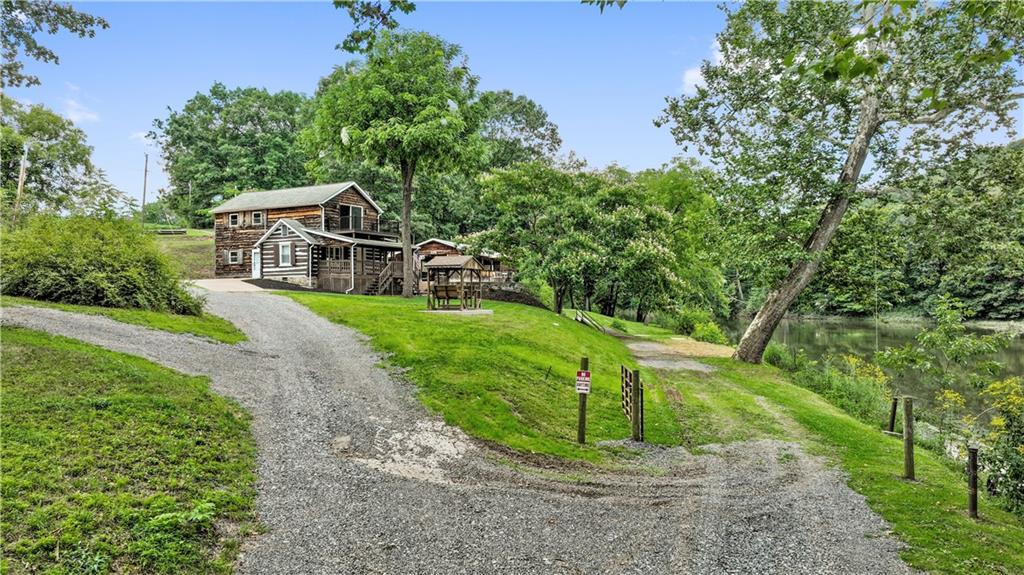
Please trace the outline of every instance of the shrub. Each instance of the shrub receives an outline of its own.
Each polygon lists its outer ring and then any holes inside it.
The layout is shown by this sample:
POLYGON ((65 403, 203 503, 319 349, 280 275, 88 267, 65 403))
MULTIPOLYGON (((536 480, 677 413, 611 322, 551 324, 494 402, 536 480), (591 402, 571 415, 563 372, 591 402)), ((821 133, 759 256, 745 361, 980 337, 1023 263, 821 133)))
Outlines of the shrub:
POLYGON ((120 219, 100 219, 83 216, 63 217, 43 215, 31 218, 25 227, 8 234, 3 242, 0 266, 0 293, 62 303, 121 308, 133 308, 193 315, 201 314, 203 301, 185 290, 166 255, 161 252, 152 237, 148 235, 135 223, 120 219))
POLYGON ((626 324, 622 321, 616 318, 611 321, 610 326, 611 327, 616 330, 627 334, 627 328, 626 324))
POLYGON ((813 367, 814 363, 807 356, 803 349, 792 352, 785 346, 776 342, 769 342, 763 355, 763 361, 785 371, 791 372, 795 372, 813 367))
POLYGON ((671 327, 675 332, 684 335, 691 335, 699 324, 713 322, 711 314, 704 310, 687 306, 679 308, 674 312, 672 320, 673 324, 671 327))
POLYGON ((981 394, 990 401, 996 413, 991 422, 991 430, 987 438, 988 447, 982 451, 984 467, 989 471, 989 483, 991 490, 1004 497, 1008 509, 1024 517, 1024 377, 1011 377, 991 384, 981 394))
POLYGON ((690 334, 690 336, 699 341, 724 345, 729 343, 728 339, 716 323, 711 321, 697 323, 690 334))
POLYGON ((823 396, 831 403, 864 422, 875 426, 887 418, 890 388, 887 377, 878 366, 851 355, 845 355, 837 359, 828 357, 820 366, 813 364, 795 372, 794 382, 823 396))
POLYGON ((540 301, 544 307, 550 310, 554 310, 555 305, 554 290, 544 281, 534 277, 520 277, 517 281, 524 290, 533 297, 540 301))

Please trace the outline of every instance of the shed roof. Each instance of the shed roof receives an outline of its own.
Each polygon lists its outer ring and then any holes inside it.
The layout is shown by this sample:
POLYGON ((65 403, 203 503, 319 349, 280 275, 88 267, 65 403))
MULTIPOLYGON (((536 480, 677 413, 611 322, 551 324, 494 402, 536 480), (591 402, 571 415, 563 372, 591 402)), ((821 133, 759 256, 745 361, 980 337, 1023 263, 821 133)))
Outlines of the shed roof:
POLYGON ((379 212, 382 211, 369 195, 354 182, 347 182, 264 191, 242 193, 226 201, 212 210, 212 213, 218 213, 307 206, 322 204, 347 189, 353 188, 379 212))
POLYGON ((439 269, 483 269, 479 263, 473 256, 463 255, 449 255, 447 256, 438 256, 425 263, 423 267, 439 269))

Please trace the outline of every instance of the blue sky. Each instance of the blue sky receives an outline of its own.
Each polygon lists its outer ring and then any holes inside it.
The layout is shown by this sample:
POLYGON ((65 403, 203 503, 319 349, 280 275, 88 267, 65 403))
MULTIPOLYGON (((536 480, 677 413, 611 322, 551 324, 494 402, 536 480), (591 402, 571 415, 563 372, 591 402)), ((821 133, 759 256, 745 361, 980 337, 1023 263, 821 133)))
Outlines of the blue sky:
MULTIPOLYGON (((166 116, 168 106, 179 110, 188 98, 219 80, 228 86, 254 86, 312 94, 319 78, 353 56, 334 48, 352 29, 347 14, 326 3, 81 3, 78 8, 106 18, 112 27, 87 40, 64 34, 40 38, 62 58, 59 66, 28 63, 27 68, 42 78, 42 86, 12 90, 10 94, 24 101, 44 104, 76 121, 95 148, 94 161, 121 190, 138 198, 141 194, 144 151, 150 151, 150 191, 168 185, 155 149, 141 138, 155 118, 166 116)), ((483 89, 509 89, 540 102, 560 128, 565 151, 572 150, 596 167, 616 162, 632 170, 659 166, 681 152, 665 128, 654 128, 652 120, 662 111, 665 96, 679 94, 694 77, 702 59, 711 58, 715 33, 724 25, 722 14, 711 2, 671 3, 630 3, 623 11, 613 7, 602 14, 596 8, 573 2, 496 3, 419 3, 415 12, 400 19, 405 28, 426 30, 462 45, 483 89)))

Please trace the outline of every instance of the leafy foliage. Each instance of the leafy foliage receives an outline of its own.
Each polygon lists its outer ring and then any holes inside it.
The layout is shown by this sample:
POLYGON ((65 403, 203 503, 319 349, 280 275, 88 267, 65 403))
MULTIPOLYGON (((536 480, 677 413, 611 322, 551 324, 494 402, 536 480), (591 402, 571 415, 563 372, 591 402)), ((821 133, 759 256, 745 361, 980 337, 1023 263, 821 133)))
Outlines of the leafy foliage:
POLYGON ((266 89, 250 88, 229 89, 218 81, 205 93, 197 93, 180 111, 170 110, 167 118, 155 120, 149 136, 160 144, 171 187, 164 199, 172 210, 187 217, 190 225, 208 224, 212 221, 206 210, 239 191, 275 189, 302 185, 308 182, 302 151, 296 144, 306 100, 302 95, 288 91, 271 94, 266 89))
POLYGON ((28 213, 44 209, 53 211, 73 208, 91 176, 96 176, 91 159, 92 147, 86 144, 86 134, 69 120, 39 104, 25 105, 6 95, 0 95, 0 106, 2 110, 2 123, 0 129, 0 183, 4 210, 8 212, 13 208, 23 150, 27 147, 28 159, 24 192, 18 211, 28 213))
POLYGON ((161 252, 150 235, 146 234, 138 224, 120 219, 103 219, 81 216, 64 218, 53 216, 35 216, 21 229, 7 234, 2 245, 0 293, 53 302, 120 308, 133 308, 193 315, 201 315, 203 301, 185 290, 166 255, 161 252))
POLYGON ((24 63, 18 59, 22 53, 29 58, 48 63, 59 64, 59 55, 37 42, 36 35, 42 31, 52 35, 64 30, 81 38, 94 37, 96 30, 110 28, 106 20, 77 10, 69 3, 64 3, 53 0, 3 0, 0 21, 3 62, 0 68, 0 88, 37 85, 41 82, 38 77, 24 72, 24 63))
POLYGON ((384 30, 393 30, 398 27, 398 23, 394 16, 396 11, 407 14, 415 10, 415 3, 408 0, 334 0, 335 8, 344 8, 353 22, 355 28, 337 48, 352 52, 363 52, 371 49, 379 31, 384 30))
POLYGON ((983 462, 989 473, 989 487, 1004 497, 1009 508, 1024 517, 1024 378, 1013 377, 991 383, 983 392, 995 411, 990 431, 986 438, 988 445, 983 452, 983 462))

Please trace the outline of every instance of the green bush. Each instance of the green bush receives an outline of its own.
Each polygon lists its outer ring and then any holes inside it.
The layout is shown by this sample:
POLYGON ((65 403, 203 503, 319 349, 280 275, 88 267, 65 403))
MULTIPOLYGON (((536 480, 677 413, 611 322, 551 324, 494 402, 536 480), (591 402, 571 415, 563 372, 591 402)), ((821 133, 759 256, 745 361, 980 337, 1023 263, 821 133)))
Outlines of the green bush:
POLYGON ((712 315, 708 312, 699 308, 687 307, 682 307, 675 310, 670 328, 677 333, 684 335, 691 335, 699 324, 713 322, 712 315))
POLYGON ((1005 499, 1007 508, 1024 518, 1024 377, 1011 377, 991 384, 981 393, 995 410, 990 432, 986 438, 988 446, 982 450, 983 465, 989 473, 989 488, 1005 499))
POLYGON ((697 323, 690 335, 690 336, 699 341, 724 345, 729 343, 728 339, 716 323, 711 321, 697 323))
POLYGON ((132 308, 192 315, 201 315, 203 300, 184 290, 169 259, 159 249, 154 239, 133 222, 120 219, 100 219, 83 216, 63 218, 50 215, 35 216, 22 228, 6 235, 2 245, 2 261, 0 265, 0 293, 53 302, 119 308, 132 308))
POLYGON ((887 418, 890 387, 886 376, 878 366, 850 355, 845 355, 840 358, 828 358, 819 365, 811 364, 795 372, 793 380, 796 384, 811 390, 826 398, 829 402, 864 422, 875 426, 887 418))
POLYGON ((554 290, 545 282, 539 278, 531 277, 522 277, 517 280, 525 291, 542 303, 544 307, 550 310, 554 310, 555 305, 554 290))
POLYGON ((807 356, 803 349, 792 351, 784 345, 773 341, 768 344, 763 355, 763 361, 785 371, 791 372, 795 372, 813 367, 814 363, 807 356))
POLYGON ((611 321, 610 326, 612 328, 623 333, 627 333, 627 327, 625 323, 619 319, 616 318, 611 321))

